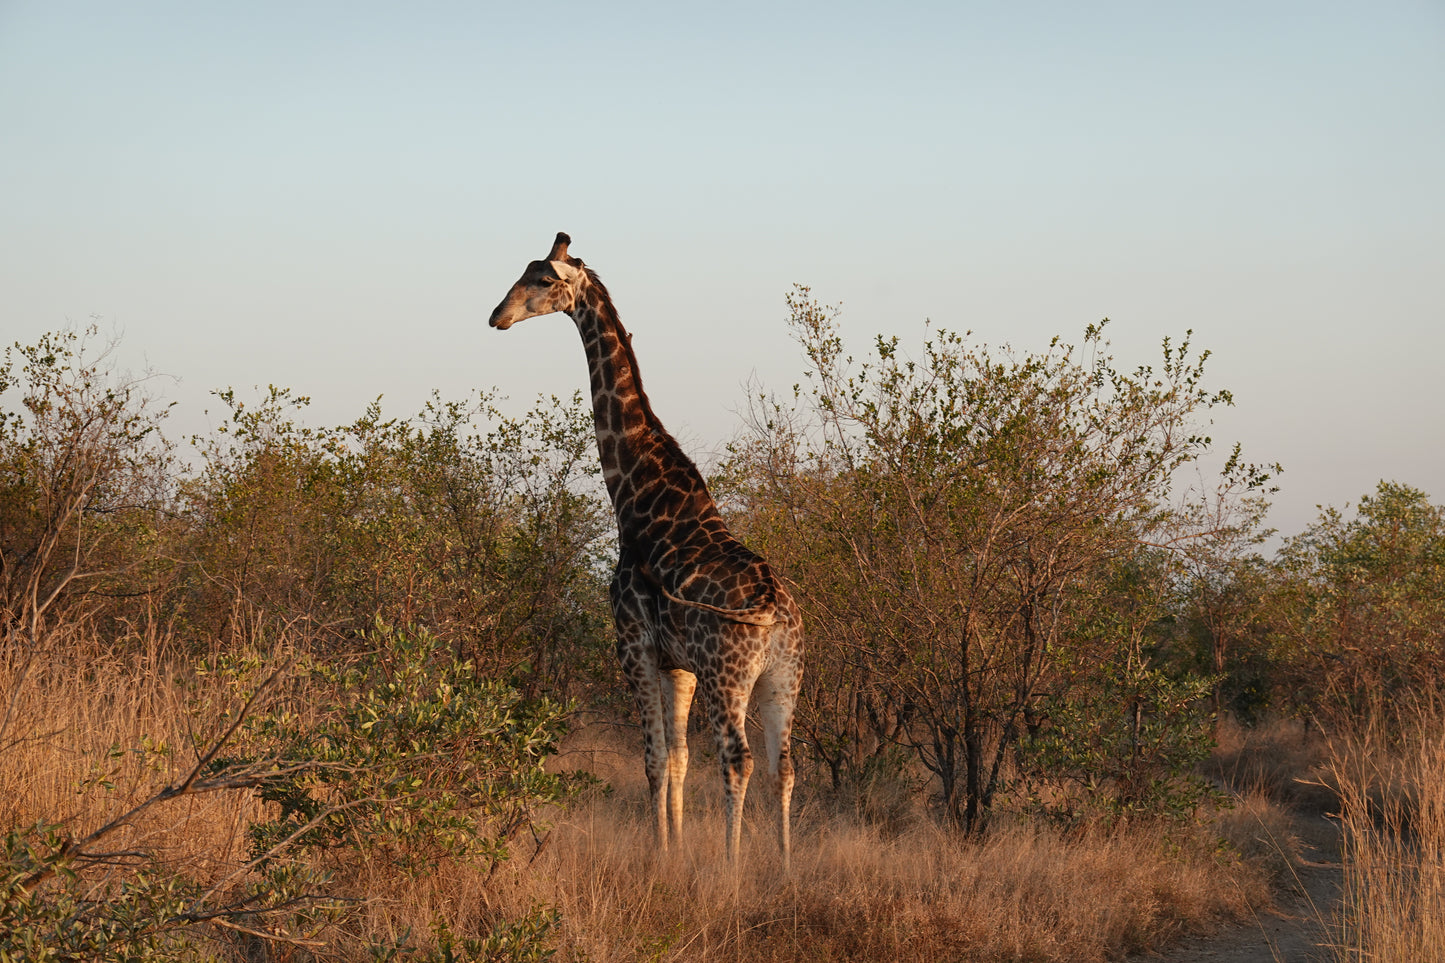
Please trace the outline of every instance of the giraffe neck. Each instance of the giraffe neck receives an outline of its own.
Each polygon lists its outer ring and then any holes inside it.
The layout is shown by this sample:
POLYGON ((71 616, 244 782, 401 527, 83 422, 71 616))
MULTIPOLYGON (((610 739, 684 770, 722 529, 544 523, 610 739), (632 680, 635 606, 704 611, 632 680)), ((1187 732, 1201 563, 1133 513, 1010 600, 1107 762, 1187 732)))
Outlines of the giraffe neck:
POLYGON ((622 545, 654 544, 661 538, 676 542, 685 534, 677 529, 688 524, 710 529, 722 521, 696 465, 686 456, 653 411, 643 389, 636 356, 605 287, 589 270, 570 313, 582 338, 589 365, 595 427, 603 475, 617 518, 622 545), (668 511, 685 506, 685 512, 668 511))

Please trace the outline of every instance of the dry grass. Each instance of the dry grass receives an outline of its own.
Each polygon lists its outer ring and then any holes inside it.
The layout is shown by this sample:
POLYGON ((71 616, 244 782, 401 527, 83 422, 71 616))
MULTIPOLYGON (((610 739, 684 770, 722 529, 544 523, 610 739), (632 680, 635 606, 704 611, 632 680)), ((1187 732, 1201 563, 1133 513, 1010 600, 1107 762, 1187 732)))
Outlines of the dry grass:
POLYGON ((1164 852, 1158 840, 1143 834, 1069 840, 1025 827, 997 833, 980 843, 965 842, 924 825, 897 837, 884 837, 876 828, 838 822, 807 826, 798 833, 794 875, 787 879, 778 872, 775 852, 755 836, 738 878, 721 871, 721 821, 714 812, 695 822, 693 838, 682 852, 663 858, 653 852, 650 831, 638 818, 593 806, 544 860, 546 888, 527 887, 562 908, 570 956, 595 960, 824 960, 847 959, 1102 960, 1161 944, 1185 926, 1244 909, 1238 893, 1220 892, 1217 866, 1164 852))
POLYGON ((873 823, 837 814, 836 807, 800 792, 792 876, 782 876, 773 835, 774 804, 765 783, 750 792, 741 872, 735 877, 724 870, 719 782, 711 761, 695 748, 685 844, 666 856, 655 852, 638 757, 628 748, 609 748, 606 740, 588 743, 584 759, 615 787, 566 813, 545 849, 492 893, 515 913, 540 900, 562 910, 562 960, 652 960, 983 960, 1093 961, 1160 946, 1184 930, 1199 931, 1218 918, 1240 918, 1269 898, 1264 873, 1213 850, 1203 838, 1183 840, 1153 825, 1119 833, 1060 833, 1023 824, 998 830, 981 841, 964 840, 919 817, 898 832, 896 818, 873 823))
MULTIPOLYGON (((407 934, 424 945, 430 920, 441 917, 458 934, 483 933, 494 920, 519 916, 538 904, 560 909, 559 961, 681 960, 938 960, 1096 961, 1163 945, 1182 931, 1199 931, 1220 918, 1241 918, 1268 898, 1266 873, 1216 849, 1208 838, 1143 824, 1124 832, 1062 834, 1024 825, 1001 828, 980 842, 942 832, 926 817, 868 823, 802 788, 797 797, 793 875, 781 875, 773 832, 774 809, 764 779, 750 793, 740 875, 724 871, 719 778, 702 740, 694 749, 686 842, 670 855, 657 854, 645 815, 645 792, 637 752, 615 736, 598 740, 584 733, 561 763, 590 769, 614 786, 553 817, 554 830, 540 847, 524 836, 510 865, 495 874, 461 862, 439 865, 421 879, 400 876, 384 865, 352 862, 335 866, 339 889, 362 900, 363 911, 344 933, 333 932, 323 959, 363 958, 359 940, 407 934)), ((0 760, 0 813, 6 829, 42 817, 65 819, 73 833, 91 829, 176 777, 195 757, 189 740, 188 685, 156 657, 128 658, 79 649, 34 668, 19 687, 12 669, 0 669, 0 685, 16 699, 8 752, 0 760), (167 759, 126 753, 111 759, 111 745, 135 746, 146 736, 167 741, 176 751, 167 759), (104 767, 116 789, 75 790, 104 767)), ((262 814, 248 793, 237 792, 185 798, 147 815, 123 844, 160 854, 167 865, 198 880, 219 878, 246 858, 245 825, 262 814)), ((215 689, 212 702, 222 704, 228 694, 215 689)))
POLYGON ((1219 812, 1214 819, 1214 829, 1246 863, 1263 873, 1274 886, 1287 885, 1296 878, 1296 868, 1301 856, 1301 843, 1295 832, 1295 818, 1283 804, 1259 791, 1250 791, 1236 798, 1233 807, 1219 812))
MULTIPOLYGON (((31 663, 0 661, 0 686, 11 706, 10 723, 0 740, 0 830, 41 821, 60 822, 68 836, 82 836, 128 810, 189 770, 197 758, 187 700, 193 691, 157 647, 149 647, 150 655, 122 655, 81 641, 72 647, 61 646, 31 663)), ((153 809, 106 841, 109 849, 149 850, 202 882, 239 864, 245 853, 244 826, 257 816, 258 807, 246 793, 219 793, 188 797, 153 809)))
POLYGON ((1232 796, 1233 806, 1215 815, 1214 830, 1248 863, 1266 874, 1274 888, 1301 890, 1300 869, 1309 844, 1299 838, 1297 831, 1300 816, 1319 816, 1337 811, 1339 796, 1328 776, 1330 744, 1319 728, 1308 726, 1298 720, 1276 718, 1248 728, 1226 718, 1217 731, 1217 748, 1205 765, 1205 773, 1232 796))
POLYGON ((1321 777, 1329 757, 1329 743, 1322 733, 1297 720, 1277 718, 1255 727, 1244 727, 1226 718, 1217 732, 1217 747, 1206 767, 1207 774, 1243 798, 1263 797, 1300 812, 1319 814, 1336 810, 1338 798, 1321 777))
POLYGON ((1436 963, 1445 959, 1445 713, 1438 707, 1422 711, 1403 738, 1390 739, 1375 731, 1359 734, 1336 747, 1330 773, 1342 797, 1341 816, 1345 831, 1345 893, 1336 959, 1350 963, 1385 960, 1401 963, 1436 963))

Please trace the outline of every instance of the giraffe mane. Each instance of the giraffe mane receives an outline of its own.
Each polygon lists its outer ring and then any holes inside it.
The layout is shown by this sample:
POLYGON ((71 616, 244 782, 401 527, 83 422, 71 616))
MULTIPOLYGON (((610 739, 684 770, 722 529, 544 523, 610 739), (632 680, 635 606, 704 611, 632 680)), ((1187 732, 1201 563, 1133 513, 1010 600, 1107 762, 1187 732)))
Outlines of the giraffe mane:
POLYGON ((599 303, 598 307, 615 323, 624 336, 619 339, 631 368, 640 404, 651 427, 667 439, 678 456, 690 461, 672 436, 663 425, 653 409, 643 384, 639 363, 632 345, 632 337, 622 325, 616 308, 606 287, 594 270, 575 257, 568 261, 583 270, 599 303))

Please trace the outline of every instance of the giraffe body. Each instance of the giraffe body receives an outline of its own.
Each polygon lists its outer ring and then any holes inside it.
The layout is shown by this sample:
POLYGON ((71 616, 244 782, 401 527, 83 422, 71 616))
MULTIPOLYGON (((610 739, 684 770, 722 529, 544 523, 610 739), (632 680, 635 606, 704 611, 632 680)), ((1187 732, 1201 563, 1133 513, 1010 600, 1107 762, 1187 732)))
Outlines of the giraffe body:
POLYGON ((799 609, 767 562, 746 548, 728 530, 698 470, 654 414, 643 389, 635 353, 605 287, 590 268, 566 253, 570 238, 560 233, 547 259, 532 262, 491 315, 490 325, 503 330, 526 318, 562 311, 573 318, 587 354, 601 467, 618 524, 619 556, 610 591, 620 664, 637 700, 644 733, 645 763, 659 844, 664 849, 681 834, 684 783, 688 760, 686 724, 694 694, 700 692, 717 745, 726 799, 728 856, 737 859, 743 804, 754 763, 744 728, 750 697, 759 708, 768 767, 777 780, 780 804, 780 843, 785 867, 790 854, 789 815, 793 776, 789 745, 792 717, 802 675, 802 635, 799 609))

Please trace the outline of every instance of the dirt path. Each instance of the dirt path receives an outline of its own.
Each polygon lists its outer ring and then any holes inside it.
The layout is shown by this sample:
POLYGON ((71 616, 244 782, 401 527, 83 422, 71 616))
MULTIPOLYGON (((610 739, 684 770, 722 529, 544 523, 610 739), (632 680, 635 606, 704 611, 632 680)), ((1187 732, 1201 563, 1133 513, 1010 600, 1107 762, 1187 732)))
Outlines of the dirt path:
POLYGON ((1160 956, 1134 958, 1139 963, 1194 963, 1328 963, 1331 959, 1325 923, 1334 919, 1341 899, 1342 874, 1338 825, 1320 815, 1299 815, 1294 825, 1301 844, 1301 863, 1294 868, 1297 878, 1286 893, 1279 895, 1275 908, 1261 911, 1255 922, 1231 926, 1210 936, 1190 939, 1160 956))

